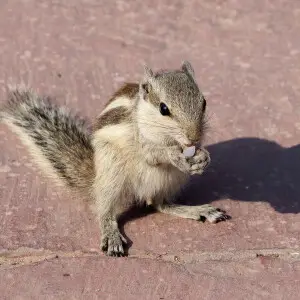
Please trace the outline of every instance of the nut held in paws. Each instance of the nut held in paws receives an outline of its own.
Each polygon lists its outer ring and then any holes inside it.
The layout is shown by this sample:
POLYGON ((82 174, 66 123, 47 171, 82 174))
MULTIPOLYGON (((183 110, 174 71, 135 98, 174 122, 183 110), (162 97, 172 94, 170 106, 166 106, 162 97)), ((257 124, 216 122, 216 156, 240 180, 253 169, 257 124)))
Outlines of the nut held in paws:
POLYGON ((192 147, 188 147, 184 149, 183 153, 185 157, 193 157, 195 153, 195 146, 190 146, 192 147))

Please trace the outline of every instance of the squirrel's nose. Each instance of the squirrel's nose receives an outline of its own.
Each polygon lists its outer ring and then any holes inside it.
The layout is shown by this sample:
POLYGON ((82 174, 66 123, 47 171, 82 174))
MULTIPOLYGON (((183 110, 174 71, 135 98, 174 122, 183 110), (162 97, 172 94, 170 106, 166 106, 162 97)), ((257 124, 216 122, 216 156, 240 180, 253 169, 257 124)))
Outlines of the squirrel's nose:
POLYGON ((194 125, 189 126, 187 132, 186 130, 186 135, 191 144, 195 144, 199 142, 201 139, 201 128, 196 124, 192 124, 194 125))

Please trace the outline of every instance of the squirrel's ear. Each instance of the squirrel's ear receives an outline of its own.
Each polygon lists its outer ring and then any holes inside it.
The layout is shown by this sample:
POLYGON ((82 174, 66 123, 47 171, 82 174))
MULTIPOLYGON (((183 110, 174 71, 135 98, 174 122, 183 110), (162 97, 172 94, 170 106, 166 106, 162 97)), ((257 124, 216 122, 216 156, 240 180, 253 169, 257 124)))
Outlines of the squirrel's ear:
POLYGON ((144 77, 142 82, 140 83, 139 88, 140 97, 145 100, 147 100, 149 92, 151 88, 151 82, 154 76, 154 74, 152 70, 146 65, 144 65, 144 77))
POLYGON ((153 76, 154 75, 152 70, 146 65, 144 65, 144 80, 145 82, 150 81, 150 80, 153 76))
POLYGON ((188 74, 193 78, 195 78, 195 73, 193 68, 190 62, 186 61, 185 60, 182 64, 182 67, 181 67, 184 72, 188 74))

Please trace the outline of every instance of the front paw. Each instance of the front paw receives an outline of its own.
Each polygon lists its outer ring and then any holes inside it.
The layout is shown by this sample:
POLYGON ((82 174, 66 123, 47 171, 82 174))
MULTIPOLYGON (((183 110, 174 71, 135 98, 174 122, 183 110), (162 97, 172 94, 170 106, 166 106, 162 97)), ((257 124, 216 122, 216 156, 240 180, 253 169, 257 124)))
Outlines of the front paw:
POLYGON ((101 250, 107 254, 109 256, 124 256, 124 250, 123 243, 128 244, 126 240, 123 236, 118 230, 115 230, 111 232, 104 233, 102 238, 101 241, 101 250))
POLYGON ((202 148, 203 149, 197 149, 195 154, 193 157, 189 158, 188 159, 188 160, 190 164, 190 174, 192 175, 196 174, 201 175, 210 163, 211 161, 209 153, 207 150, 202 148))
POLYGON ((191 163, 189 163, 187 159, 182 152, 182 150, 181 148, 177 146, 173 146, 173 147, 168 148, 167 153, 169 157, 171 164, 177 168, 184 173, 190 173, 191 163))

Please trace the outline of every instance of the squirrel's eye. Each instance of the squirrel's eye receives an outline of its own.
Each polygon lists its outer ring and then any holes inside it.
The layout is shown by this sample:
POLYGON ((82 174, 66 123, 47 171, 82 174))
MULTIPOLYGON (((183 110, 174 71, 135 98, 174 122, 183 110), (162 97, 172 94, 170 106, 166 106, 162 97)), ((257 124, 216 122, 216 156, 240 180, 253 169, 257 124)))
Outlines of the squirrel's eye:
POLYGON ((162 103, 160 103, 160 113, 164 116, 169 116, 170 114, 170 112, 166 104, 162 103))

